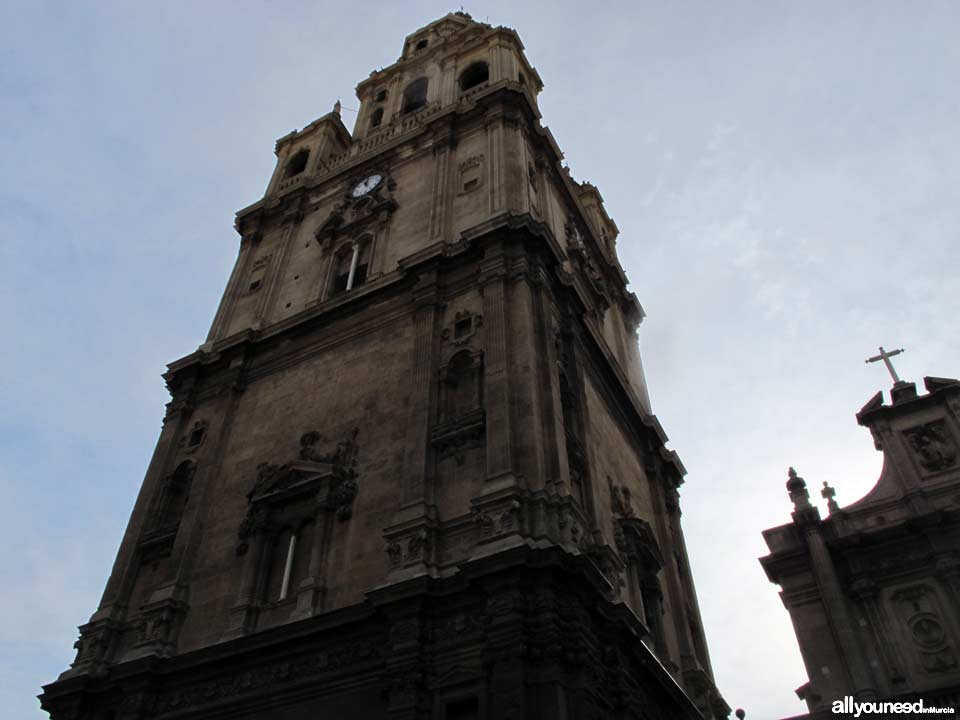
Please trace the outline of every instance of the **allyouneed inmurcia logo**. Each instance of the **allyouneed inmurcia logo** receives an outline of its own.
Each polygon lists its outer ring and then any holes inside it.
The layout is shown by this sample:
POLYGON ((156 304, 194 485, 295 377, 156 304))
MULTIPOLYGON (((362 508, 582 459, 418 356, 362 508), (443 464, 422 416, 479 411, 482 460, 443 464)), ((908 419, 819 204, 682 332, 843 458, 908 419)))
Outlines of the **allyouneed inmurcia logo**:
POLYGON ((870 714, 901 714, 905 715, 918 714, 940 714, 951 715, 956 714, 956 709, 951 707, 926 707, 923 700, 912 702, 876 702, 872 701, 856 702, 852 696, 847 696, 841 700, 832 701, 832 713, 851 715, 856 718, 870 714))

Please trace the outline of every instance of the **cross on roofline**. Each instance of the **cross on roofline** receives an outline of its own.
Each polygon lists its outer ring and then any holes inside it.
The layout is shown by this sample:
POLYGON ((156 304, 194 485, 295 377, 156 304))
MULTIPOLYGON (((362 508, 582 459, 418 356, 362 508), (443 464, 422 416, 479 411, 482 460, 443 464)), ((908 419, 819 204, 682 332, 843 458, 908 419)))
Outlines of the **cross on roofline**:
POLYGON ((891 358, 904 352, 903 348, 890 351, 885 351, 881 345, 879 348, 880 353, 877 355, 869 358, 864 362, 868 364, 874 362, 883 361, 895 384, 901 383, 901 381, 895 370, 890 358, 891 358))

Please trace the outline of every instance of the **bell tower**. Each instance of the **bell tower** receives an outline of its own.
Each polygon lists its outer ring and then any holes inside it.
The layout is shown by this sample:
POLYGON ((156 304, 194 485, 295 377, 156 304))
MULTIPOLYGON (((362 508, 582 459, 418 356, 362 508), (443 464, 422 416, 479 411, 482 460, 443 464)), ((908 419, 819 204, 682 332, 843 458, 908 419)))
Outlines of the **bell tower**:
POLYGON ((483 719, 553 717, 721 718, 730 712, 715 687, 681 529, 678 491, 685 471, 650 407, 635 336, 644 314, 616 257, 617 230, 596 187, 573 179, 536 106, 542 84, 516 32, 452 13, 406 37, 399 60, 358 84, 359 113, 351 133, 338 108, 276 142, 277 165, 262 199, 237 213, 240 252, 206 340, 195 352, 170 364, 165 377, 171 396, 159 439, 99 607, 80 631, 76 660, 41 696, 53 720, 228 717, 483 719))

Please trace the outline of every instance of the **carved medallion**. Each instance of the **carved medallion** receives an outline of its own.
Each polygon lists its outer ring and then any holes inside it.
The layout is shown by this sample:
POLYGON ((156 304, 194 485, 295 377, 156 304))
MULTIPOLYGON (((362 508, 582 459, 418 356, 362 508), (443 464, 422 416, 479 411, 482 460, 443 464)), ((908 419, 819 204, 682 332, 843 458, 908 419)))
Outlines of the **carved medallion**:
POLYGON ((921 466, 928 471, 936 472, 948 469, 955 466, 957 461, 957 449, 943 421, 941 420, 904 430, 904 433, 921 466))

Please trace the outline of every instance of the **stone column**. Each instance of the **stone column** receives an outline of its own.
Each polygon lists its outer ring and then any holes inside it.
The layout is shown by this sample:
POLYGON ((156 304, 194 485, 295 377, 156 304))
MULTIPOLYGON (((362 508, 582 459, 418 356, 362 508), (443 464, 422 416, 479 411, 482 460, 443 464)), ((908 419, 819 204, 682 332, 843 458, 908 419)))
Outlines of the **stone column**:
POLYGON ((431 209, 430 236, 431 241, 440 241, 449 239, 446 235, 450 205, 453 195, 450 189, 450 178, 452 161, 451 156, 451 151, 456 142, 453 129, 448 127, 436 134, 433 139, 433 147, 435 167, 432 190, 431 209))
POLYGON ((542 437, 543 469, 543 486, 551 495, 563 482, 561 467, 563 461, 559 439, 563 434, 563 422, 556 371, 557 361, 550 302, 546 288, 545 269, 537 264, 531 271, 533 324, 535 341, 534 354, 536 365, 536 381, 539 385, 539 408, 542 437))
MULTIPOLYGON (((670 625, 680 662, 684 671, 692 671, 698 669, 689 626, 686 619, 686 606, 675 560, 675 536, 673 530, 674 524, 679 522, 680 513, 679 504, 679 496, 676 488, 667 486, 668 480, 653 462, 647 465, 652 496, 660 511, 654 513, 654 521, 657 525, 659 538, 663 545, 664 566, 661 570, 666 586, 665 590, 668 602, 670 625)), ((669 658, 661 657, 662 661, 669 658)))
POLYGON ((106 585, 98 611, 91 617, 91 622, 115 616, 114 605, 119 609, 125 607, 135 579, 138 562, 137 546, 159 486, 177 449, 178 440, 185 431, 193 409, 193 393, 192 378, 188 378, 181 387, 173 390, 174 397, 168 405, 159 440, 149 465, 109 578, 106 585))
POLYGON ((238 256, 206 340, 209 344, 224 335, 232 316, 232 312, 240 293, 241 281, 246 275, 253 251, 260 238, 259 232, 252 232, 244 235, 241 240, 238 256))
POLYGON ((483 294, 485 350, 484 359, 484 398, 486 418, 486 466, 487 478, 491 480, 510 474, 512 470, 510 377, 507 352, 507 317, 505 305, 507 259, 502 245, 488 245, 487 253, 481 264, 481 282, 483 294))
POLYGON ((811 560, 811 567, 825 607, 829 626, 838 645, 841 657, 851 680, 854 697, 858 700, 866 700, 875 699, 877 695, 869 670, 861 661, 864 656, 863 649, 836 574, 833 562, 820 531, 819 523, 810 523, 803 529, 811 560))
POLYGON ((292 200, 298 204, 288 209, 285 214, 283 232, 283 237, 277 244, 276 256, 270 266, 268 275, 265 279, 263 290, 260 294, 259 303, 254 314, 254 327, 260 326, 265 319, 269 319, 277 292, 278 283, 282 280, 282 274, 286 266, 289 249, 301 219, 301 212, 299 206, 300 201, 292 200))
POLYGON ((239 587, 237 594, 237 601, 231 610, 227 626, 222 639, 226 640, 244 635, 251 630, 257 606, 257 600, 258 580, 267 544, 264 529, 261 525, 253 529, 244 555, 239 587))
POLYGON ((888 694, 898 693, 904 691, 905 676, 902 670, 905 666, 894 641, 895 634, 884 609, 879 600, 879 592, 875 583, 871 580, 863 579, 854 583, 852 589, 855 596, 860 602, 867 616, 868 622, 871 629, 874 647, 878 650, 886 667, 886 679, 889 684, 888 694))
POLYGON ((239 356, 232 364, 229 377, 225 379, 217 399, 204 406, 204 414, 212 419, 221 418, 220 427, 211 426, 206 430, 211 436, 216 430, 216 440, 208 451, 196 458, 198 470, 192 482, 190 493, 194 500, 187 503, 187 512, 181 520, 176 544, 171 555, 170 565, 172 578, 175 583, 185 588, 203 541, 203 530, 205 517, 201 517, 200 512, 210 513, 215 504, 209 501, 225 488, 226 478, 218 476, 217 472, 221 467, 230 435, 237 406, 245 388, 245 360, 239 356))
POLYGON ((314 522, 313 541, 309 550, 310 554, 307 577, 301 581, 297 594, 297 607, 292 617, 299 619, 313 616, 322 606, 325 589, 325 560, 331 532, 335 519, 335 513, 319 511, 314 522))
POLYGON ((435 350, 438 294, 437 287, 437 271, 433 270, 421 276, 413 292, 414 314, 414 343, 411 361, 413 374, 410 379, 411 396, 405 444, 406 448, 402 478, 403 488, 402 498, 403 506, 421 505, 425 502, 429 437, 436 380, 436 354, 435 350))

